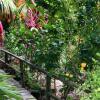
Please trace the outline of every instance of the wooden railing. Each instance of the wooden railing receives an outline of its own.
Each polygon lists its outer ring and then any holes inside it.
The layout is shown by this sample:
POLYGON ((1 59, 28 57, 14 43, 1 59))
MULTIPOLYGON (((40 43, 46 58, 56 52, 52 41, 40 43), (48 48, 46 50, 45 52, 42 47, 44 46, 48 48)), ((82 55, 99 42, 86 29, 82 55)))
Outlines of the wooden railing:
MULTIPOLYGON (((20 75, 23 86, 24 84, 24 72, 23 74, 24 70, 24 66, 22 65, 27 64, 29 66, 30 66, 31 69, 36 70, 39 72, 41 72, 46 75, 46 100, 51 100, 52 97, 54 100, 61 100, 55 96, 51 94, 51 79, 53 78, 59 80, 65 84, 69 84, 71 86, 75 86, 75 83, 72 82, 68 80, 66 80, 53 74, 51 74, 45 70, 33 64, 28 61, 24 60, 26 59, 20 58, 20 57, 13 54, 6 50, 2 49, 0 49, 0 52, 5 54, 4 55, 3 58, 4 56, 4 60, 0 59, 0 61, 4 63, 8 66, 9 66, 9 56, 15 58, 19 60, 20 66, 20 73, 21 71, 20 75)), ((64 100, 66 100, 65 98, 64 100)))

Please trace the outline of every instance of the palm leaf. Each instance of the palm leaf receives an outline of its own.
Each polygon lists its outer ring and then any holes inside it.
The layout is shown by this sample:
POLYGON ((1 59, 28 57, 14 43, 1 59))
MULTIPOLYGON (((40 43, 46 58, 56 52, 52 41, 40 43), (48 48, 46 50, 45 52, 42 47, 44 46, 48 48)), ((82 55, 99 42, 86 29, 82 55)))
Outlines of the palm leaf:
POLYGON ((16 6, 14 2, 14 0, 0 0, 0 16, 6 16, 4 17, 11 16, 14 11, 16 11, 16 6))
POLYGON ((15 86, 12 86, 8 84, 7 80, 12 77, 13 76, 11 76, 4 74, 0 74, 0 98, 1 96, 5 96, 5 95, 10 98, 14 98, 16 100, 22 100, 22 99, 17 90, 15 86))

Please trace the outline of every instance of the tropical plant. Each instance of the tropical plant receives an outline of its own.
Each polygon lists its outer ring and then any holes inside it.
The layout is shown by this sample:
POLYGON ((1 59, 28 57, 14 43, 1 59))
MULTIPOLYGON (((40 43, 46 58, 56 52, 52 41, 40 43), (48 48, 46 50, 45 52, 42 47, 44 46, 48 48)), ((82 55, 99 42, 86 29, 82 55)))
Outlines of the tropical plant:
POLYGON ((15 5, 14 0, 0 0, 0 18, 2 15, 3 20, 5 18, 12 18, 12 15, 15 10, 16 10, 16 6, 15 5))
POLYGON ((22 100, 21 96, 19 94, 17 89, 15 88, 17 87, 12 86, 8 83, 9 79, 13 76, 11 76, 4 74, 0 74, 0 100, 4 100, 4 98, 7 99, 13 100, 12 99, 18 100, 22 100))
POLYGON ((95 65, 96 69, 90 73, 89 71, 87 74, 87 78, 83 84, 79 86, 79 88, 77 90, 76 94, 79 95, 80 99, 81 100, 99 100, 100 98, 100 94, 99 96, 100 92, 100 77, 99 79, 100 74, 100 70, 99 66, 96 65, 96 67, 95 65))
POLYGON ((80 65, 83 63, 87 64, 86 69, 87 69, 91 70, 93 66, 94 63, 92 59, 93 58, 95 57, 95 53, 99 50, 99 43, 100 45, 99 38, 99 31, 100 33, 99 26, 99 16, 98 9, 99 5, 98 0, 87 0, 81 1, 83 0, 77 0, 75 3, 75 0, 37 0, 36 3, 37 6, 32 5, 29 0, 27 0, 27 6, 32 9, 31 10, 29 14, 30 15, 31 15, 26 22, 26 26, 25 27, 25 21, 21 21, 17 20, 17 23, 12 23, 10 31, 10 35, 9 33, 6 40, 6 47, 12 51, 20 55, 24 55, 27 58, 33 63, 39 66, 52 73, 57 74, 60 76, 69 74, 73 76, 72 78, 64 77, 69 79, 75 82, 79 82, 80 70, 80 65), (39 14, 36 13, 36 17, 34 13, 32 13, 36 10, 39 11, 39 14), (48 20, 48 24, 42 24, 45 23, 44 19, 48 20), (41 28, 36 27, 38 24, 42 26, 41 28), (43 17, 47 14, 47 18, 43 17), (28 26, 30 27, 25 28, 28 26))

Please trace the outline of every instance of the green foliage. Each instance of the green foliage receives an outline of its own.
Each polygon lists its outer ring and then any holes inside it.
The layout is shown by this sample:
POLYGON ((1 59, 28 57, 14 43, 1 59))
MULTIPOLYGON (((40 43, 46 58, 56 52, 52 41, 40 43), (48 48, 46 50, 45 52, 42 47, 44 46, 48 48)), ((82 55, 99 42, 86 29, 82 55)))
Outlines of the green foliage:
POLYGON ((99 57, 100 59, 100 53, 98 53, 100 52, 96 53, 96 57, 94 58, 93 59, 94 64, 94 68, 91 72, 87 72, 87 76, 85 81, 82 85, 81 84, 77 90, 76 88, 76 94, 80 96, 80 100, 99 100, 100 98, 100 94, 99 96, 100 92, 100 76, 99 78, 100 74, 100 64, 99 59, 100 61, 99 57))
POLYGON ((11 76, 3 74, 0 74, 0 100, 3 100, 4 98, 7 99, 9 98, 10 100, 13 99, 18 100, 22 100, 22 99, 17 90, 16 87, 9 85, 9 83, 7 82, 11 77, 11 76))
POLYGON ((89 71, 88 74, 86 81, 84 82, 86 83, 81 84, 83 85, 79 87, 77 91, 78 94, 76 95, 79 95, 81 99, 79 100, 99 100, 100 98, 100 94, 99 96, 100 92, 100 77, 99 79, 100 74, 100 70, 99 66, 96 66, 96 70, 90 73, 89 71))
POLYGON ((97 57, 100 45, 100 32, 99 13, 98 4, 99 6, 98 0, 37 0, 36 2, 36 6, 32 6, 28 0, 28 6, 35 9, 39 10, 41 14, 40 22, 44 23, 43 17, 48 14, 48 24, 43 24, 42 28, 40 29, 33 28, 33 30, 31 29, 26 28, 23 21, 18 20, 14 21, 10 27, 9 32, 11 32, 7 35, 6 44, 6 48, 20 56, 23 56, 30 61, 35 64, 50 72, 54 72, 54 74, 58 73, 59 77, 66 74, 66 73, 70 73, 73 74, 73 78, 70 79, 74 81, 75 82, 79 82, 80 68, 79 69, 81 62, 85 62, 87 65, 86 69, 92 70, 96 61, 98 64, 98 59, 97 57), (92 61, 95 60, 95 62, 92 61))

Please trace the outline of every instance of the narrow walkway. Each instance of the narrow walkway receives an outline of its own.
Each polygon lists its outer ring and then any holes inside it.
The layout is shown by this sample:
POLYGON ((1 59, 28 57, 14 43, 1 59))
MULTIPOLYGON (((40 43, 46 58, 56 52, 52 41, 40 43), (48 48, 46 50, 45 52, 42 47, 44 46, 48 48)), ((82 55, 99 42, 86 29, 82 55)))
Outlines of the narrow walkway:
MULTIPOLYGON (((16 86, 21 96, 22 96, 23 100, 38 100, 36 98, 31 95, 29 91, 23 88, 22 87, 19 83, 20 82, 18 82, 12 78, 8 80, 8 83, 13 86, 16 86)), ((5 72, 4 71, 0 69, 0 73, 4 73, 5 75, 5 72)))

